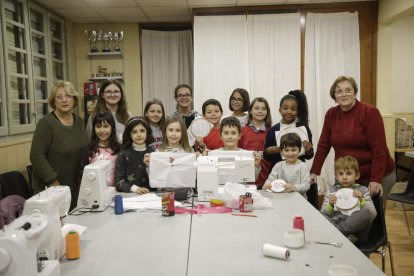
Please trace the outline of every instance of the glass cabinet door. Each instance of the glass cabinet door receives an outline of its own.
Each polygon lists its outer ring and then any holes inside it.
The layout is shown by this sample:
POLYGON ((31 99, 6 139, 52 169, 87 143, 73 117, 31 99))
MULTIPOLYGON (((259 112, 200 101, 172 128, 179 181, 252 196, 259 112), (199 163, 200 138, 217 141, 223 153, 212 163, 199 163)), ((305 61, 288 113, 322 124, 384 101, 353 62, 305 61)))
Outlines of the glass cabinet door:
POLYGON ((46 39, 46 35, 47 17, 48 19, 47 11, 31 3, 29 16, 32 48, 33 81, 34 93, 33 92, 34 102, 34 114, 36 123, 48 113, 48 92, 50 88, 50 81, 49 83, 50 76, 48 64, 50 57, 48 45, 45 43, 46 39))
POLYGON ((34 131, 37 122, 49 112, 48 97, 54 80, 61 80, 66 78, 65 32, 63 19, 31 1, 23 0, 0 0, 0 15, 0 60, 4 63, 0 67, 0 136, 4 136, 22 133, 29 133, 34 131))
POLYGON ((22 132, 23 129, 27 129, 30 124, 34 126, 33 121, 31 101, 32 94, 30 93, 33 85, 29 80, 31 77, 31 60, 28 54, 28 48, 30 44, 28 30, 27 9, 26 2, 13 0, 4 0, 2 8, 2 13, 4 17, 2 23, 4 24, 3 29, 6 60, 6 83, 8 98, 9 128, 12 133, 22 132))
POLYGON ((51 50, 52 62, 52 66, 53 80, 61 80, 65 79, 65 70, 64 63, 65 65, 64 46, 64 29, 63 20, 58 18, 54 16, 50 16, 50 22, 49 20, 50 30, 51 50))

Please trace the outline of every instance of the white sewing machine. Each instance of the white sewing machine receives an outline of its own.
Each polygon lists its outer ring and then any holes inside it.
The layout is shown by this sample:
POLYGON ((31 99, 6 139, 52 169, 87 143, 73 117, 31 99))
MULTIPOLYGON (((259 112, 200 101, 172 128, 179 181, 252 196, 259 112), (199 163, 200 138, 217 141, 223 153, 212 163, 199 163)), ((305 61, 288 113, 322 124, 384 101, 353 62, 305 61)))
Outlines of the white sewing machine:
POLYGON ((79 194, 77 205, 77 208, 88 208, 92 209, 96 211, 102 211, 106 209, 110 204, 116 192, 114 187, 108 187, 108 184, 112 176, 112 172, 111 161, 107 160, 98 160, 86 166, 85 166, 82 178, 79 194))
POLYGON ((52 217, 57 212, 60 218, 67 216, 70 207, 71 199, 71 194, 69 186, 52 186, 26 200, 24 205, 23 214, 45 214, 52 217))
POLYGON ((33 215, 24 215, 18 218, 6 227, 4 233, 0 233, 0 276, 60 276, 60 268, 58 260, 38 261, 38 249, 43 247, 54 234, 56 225, 50 223, 50 219, 47 215, 41 214, 35 214, 33 215))
POLYGON ((39 248, 41 256, 50 260, 58 260, 64 256, 66 246, 65 239, 60 227, 63 225, 62 219, 67 216, 70 207, 71 199, 71 194, 69 186, 53 186, 55 187, 50 187, 26 200, 24 205, 23 214, 28 215, 45 214, 49 219, 49 224, 53 229, 52 234, 49 238, 47 243, 46 241, 43 248, 39 248))
POLYGON ((213 150, 208 153, 208 157, 217 157, 217 163, 219 178, 219 184, 224 184, 227 182, 239 183, 254 182, 255 180, 255 171, 254 156, 253 151, 243 151, 245 150, 235 151, 213 150))
POLYGON ((208 201, 216 196, 217 194, 219 182, 218 165, 217 156, 199 156, 197 159, 197 185, 198 201, 208 201))
POLYGON ((221 151, 213 150, 215 151, 210 151, 208 156, 199 156, 197 159, 197 183, 198 201, 208 201, 213 198, 220 198, 219 193, 223 193, 219 187, 227 182, 242 183, 255 181, 255 173, 254 156, 252 151, 221 151))

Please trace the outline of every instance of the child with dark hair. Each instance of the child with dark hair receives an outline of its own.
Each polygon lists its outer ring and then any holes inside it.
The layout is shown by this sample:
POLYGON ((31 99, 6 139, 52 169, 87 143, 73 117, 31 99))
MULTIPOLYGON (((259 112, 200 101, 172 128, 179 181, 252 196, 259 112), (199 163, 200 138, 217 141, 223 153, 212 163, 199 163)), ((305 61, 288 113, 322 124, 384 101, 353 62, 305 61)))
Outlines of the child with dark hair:
POLYGON ((273 168, 262 189, 268 190, 272 189, 272 182, 277 179, 283 179, 286 183, 282 186, 285 188, 283 192, 300 192, 306 199, 306 193, 310 187, 310 174, 308 166, 305 163, 298 159, 302 144, 301 138, 295 133, 287 133, 282 136, 280 144, 281 153, 285 158, 285 160, 277 163, 273 168))
POLYGON ((202 117, 197 111, 193 110, 193 93, 192 89, 189 85, 185 84, 181 84, 175 87, 174 94, 174 98, 177 102, 176 109, 168 118, 175 117, 183 120, 183 122, 188 129, 194 119, 202 117))
MULTIPOLYGON (((238 147, 239 140, 241 136, 241 127, 240 122, 237 118, 229 116, 225 118, 221 121, 220 128, 220 135, 224 145, 225 146, 216 150, 233 151, 237 151, 244 150, 238 147)), ((261 161, 260 155, 256 152, 254 152, 254 156, 255 160, 254 159, 255 166, 256 180, 260 170, 260 159, 261 161)))
POLYGON ((139 194, 143 194, 148 193, 150 189, 147 169, 149 165, 150 153, 154 151, 153 147, 149 146, 153 141, 153 138, 151 129, 143 117, 133 117, 128 120, 123 137, 123 141, 122 148, 116 161, 115 172, 115 186, 118 192, 131 192, 139 194))
POLYGON ((132 114, 127 111, 127 107, 125 94, 121 83, 117 80, 105 80, 102 84, 99 90, 96 106, 92 114, 88 119, 86 130, 87 137, 90 138, 93 132, 92 121, 96 114, 104 111, 108 111, 112 113, 114 117, 115 121, 116 129, 116 135, 119 142, 121 143, 122 135, 125 129, 125 125, 132 114))
POLYGON ((111 112, 106 111, 96 113, 92 120, 92 132, 90 141, 88 146, 83 149, 80 162, 78 168, 78 183, 80 184, 85 166, 99 160, 110 160, 112 163, 112 174, 108 186, 114 186, 114 174, 115 164, 120 148, 116 134, 116 122, 111 112))
POLYGON ((212 150, 220 148, 224 146, 223 142, 220 138, 220 121, 223 114, 223 110, 221 104, 218 100, 214 99, 209 99, 203 103, 202 107, 202 111, 204 118, 208 120, 213 126, 211 129, 209 134, 201 140, 197 138, 197 148, 203 150, 201 151, 208 150, 212 150))
POLYGON ((247 90, 242 88, 237 88, 235 89, 234 89, 229 98, 229 108, 232 112, 231 116, 237 118, 242 126, 246 125, 247 119, 247 112, 249 108, 250 104, 250 99, 249 94, 247 90))
POLYGON ((312 134, 308 125, 308 108, 306 96, 300 89, 291 91, 281 99, 279 111, 282 117, 281 121, 269 129, 266 136, 265 145, 265 150, 263 155, 264 159, 271 163, 271 168, 278 162, 282 161, 281 150, 283 149, 277 143, 277 138, 280 132, 285 131, 290 128, 297 128, 307 134, 308 140, 303 141, 304 154, 299 157, 300 160, 305 161, 305 159, 311 159, 314 154, 312 143, 312 134))

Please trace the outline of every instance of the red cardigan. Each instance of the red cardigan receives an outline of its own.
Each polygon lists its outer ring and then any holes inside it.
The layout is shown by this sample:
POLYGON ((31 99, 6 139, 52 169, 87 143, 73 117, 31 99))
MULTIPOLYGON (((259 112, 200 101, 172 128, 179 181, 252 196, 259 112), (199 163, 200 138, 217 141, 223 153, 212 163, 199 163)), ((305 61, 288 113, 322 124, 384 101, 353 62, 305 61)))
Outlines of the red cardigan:
POLYGON ((311 170, 311 173, 319 175, 325 159, 329 152, 332 146, 335 152, 335 160, 339 158, 347 155, 355 157, 359 163, 361 176, 358 182, 364 184, 371 182, 376 182, 381 183, 384 176, 389 174, 394 170, 395 164, 389 153, 386 143, 385 133, 383 121, 380 113, 378 109, 369 105, 356 101, 355 105, 348 111, 342 111, 339 106, 330 108, 326 113, 323 127, 318 144, 317 149, 311 170))

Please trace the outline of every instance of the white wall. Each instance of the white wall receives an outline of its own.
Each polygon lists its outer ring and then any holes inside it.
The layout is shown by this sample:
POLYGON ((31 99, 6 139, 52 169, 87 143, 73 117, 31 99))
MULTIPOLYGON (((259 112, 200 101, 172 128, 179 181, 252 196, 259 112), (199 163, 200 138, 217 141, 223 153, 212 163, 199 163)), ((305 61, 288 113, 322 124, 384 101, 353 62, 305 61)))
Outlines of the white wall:
POLYGON ((414 106, 413 102, 414 90, 413 82, 414 78, 414 39, 413 31, 414 29, 414 0, 380 0, 379 5, 377 57, 377 105, 383 116, 386 132, 388 147, 392 153, 394 149, 394 144, 395 126, 394 121, 395 117, 406 117, 409 121, 414 122, 414 106))
POLYGON ((411 15, 399 20, 392 24, 393 37, 392 44, 392 88, 393 94, 391 111, 394 113, 410 113, 414 112, 414 106, 413 102, 414 90, 413 82, 414 72, 414 15, 411 15))
POLYGON ((414 25, 414 7, 414 0, 380 0, 379 7, 378 45, 377 66, 377 105, 383 115, 389 115, 393 113, 414 113, 414 105, 408 99, 414 95, 414 90, 412 82, 413 78, 414 66, 414 37, 413 33, 414 25))

